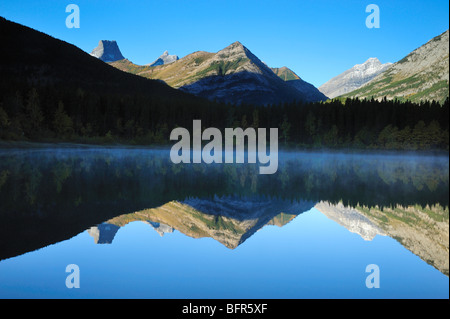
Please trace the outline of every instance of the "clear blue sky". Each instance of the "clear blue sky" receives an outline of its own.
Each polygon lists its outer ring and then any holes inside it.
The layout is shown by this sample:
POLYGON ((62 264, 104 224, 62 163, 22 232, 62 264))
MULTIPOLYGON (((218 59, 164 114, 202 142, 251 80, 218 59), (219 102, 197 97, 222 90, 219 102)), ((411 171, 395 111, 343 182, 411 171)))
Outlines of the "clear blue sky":
POLYGON ((445 0, 422 1, 390 0, 298 0, 294 1, 278 0, 161 0, 155 1, 127 0, 48 0, 44 1, 28 0, 0 0, 0 16, 33 28, 73 44, 90 53, 101 39, 117 41, 124 56, 136 64, 149 64, 166 50, 181 57, 199 50, 216 52, 235 41, 240 41, 258 57, 272 67, 288 66, 306 81, 318 86, 347 69, 372 57, 377 57, 382 62, 396 62, 415 49, 449 28, 449 2, 445 0), (79 29, 68 29, 65 24, 66 16, 65 7, 72 2, 80 7, 81 24, 79 29), (377 29, 368 29, 365 24, 366 16, 365 7, 372 3, 379 5, 381 26, 377 29))

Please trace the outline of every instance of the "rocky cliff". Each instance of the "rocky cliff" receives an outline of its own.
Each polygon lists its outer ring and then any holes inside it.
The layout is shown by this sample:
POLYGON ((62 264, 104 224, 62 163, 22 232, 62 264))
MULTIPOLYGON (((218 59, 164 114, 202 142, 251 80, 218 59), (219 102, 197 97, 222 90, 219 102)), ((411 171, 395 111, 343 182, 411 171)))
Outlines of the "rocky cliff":
POLYGON ((98 45, 91 53, 91 55, 96 57, 105 62, 112 62, 124 59, 124 58, 118 46, 116 41, 100 40, 98 45))

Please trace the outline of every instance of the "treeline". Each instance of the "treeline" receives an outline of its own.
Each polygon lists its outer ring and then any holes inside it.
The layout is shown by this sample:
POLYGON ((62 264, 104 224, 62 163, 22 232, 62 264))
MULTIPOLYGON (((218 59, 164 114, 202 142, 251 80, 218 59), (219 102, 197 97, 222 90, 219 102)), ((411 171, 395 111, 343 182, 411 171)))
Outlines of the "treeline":
POLYGON ((344 147, 386 149, 415 150, 422 149, 449 149, 449 102, 448 97, 443 104, 434 101, 421 103, 403 102, 396 100, 361 100, 357 99, 335 100, 325 103, 317 103, 305 105, 293 104, 282 107, 281 116, 277 117, 274 110, 270 116, 275 117, 280 126, 280 136, 288 145, 340 148, 344 147))
POLYGON ((304 104, 300 103, 290 103, 264 107, 248 105, 237 106, 217 103, 199 99, 186 99, 180 98, 166 99, 142 93, 129 95, 110 92, 96 93, 80 88, 75 89, 49 86, 29 85, 8 85, 4 80, 2 93, 0 97, 0 140, 59 141, 89 143, 170 144, 169 136, 172 129, 180 125, 192 130, 192 119, 201 119, 204 127, 215 127, 222 129, 229 127, 279 128, 280 145, 288 147, 313 148, 325 147, 330 148, 394 149, 409 150, 436 149, 449 150, 449 98, 442 104, 434 101, 421 103, 403 102, 384 99, 380 101, 352 99, 304 104))

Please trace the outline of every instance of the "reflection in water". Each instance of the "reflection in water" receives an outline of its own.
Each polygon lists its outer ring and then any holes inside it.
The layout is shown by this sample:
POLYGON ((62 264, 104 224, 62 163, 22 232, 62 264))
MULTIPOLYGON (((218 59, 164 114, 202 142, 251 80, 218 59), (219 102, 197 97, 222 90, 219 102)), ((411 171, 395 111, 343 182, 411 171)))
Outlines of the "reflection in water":
POLYGON ((383 208, 375 207, 357 207, 357 209, 370 218, 385 231, 387 235, 397 240, 406 248, 428 263, 432 265, 448 276, 449 274, 449 212, 448 205, 444 208, 438 204, 431 206, 412 205, 405 207, 398 205, 383 208))
POLYGON ((338 204, 334 205, 328 202, 320 202, 315 205, 315 208, 326 216, 330 219, 345 227, 351 232, 355 233, 361 236, 364 240, 369 241, 373 240, 376 235, 385 235, 384 231, 362 213, 354 208, 350 207, 345 207, 340 201, 338 204))
MULTIPOLYGON (((189 199, 184 202, 172 201, 160 207, 117 216, 97 226, 101 238, 108 238, 111 243, 117 229, 135 221, 142 221, 150 224, 160 234, 171 232, 175 229, 192 238, 211 237, 229 248, 234 249, 265 225, 276 225, 281 227, 297 216, 298 212, 308 211, 314 205, 310 202, 294 203, 286 201, 263 199, 242 199, 227 197, 208 200, 189 199), (114 232, 109 231, 116 228, 114 232)), ((89 232, 94 238, 98 238, 97 233, 89 232)))
POLYGON ((96 244, 111 244, 116 234, 120 227, 119 226, 107 223, 103 223, 99 225, 92 227, 88 230, 88 232, 94 239, 96 244))
MULTIPOLYGON (((278 209, 269 205, 262 210, 250 209, 243 214, 237 213, 242 210, 242 206, 251 207, 248 200, 235 201, 227 198, 208 201, 202 201, 201 207, 212 209, 213 213, 199 210, 188 204, 174 201, 157 208, 121 215, 89 229, 89 234, 94 238, 96 243, 112 243, 117 230, 131 222, 140 221, 147 223, 153 227, 160 235, 177 230, 190 237, 195 238, 209 237, 214 239, 231 249, 235 248, 261 228, 268 225, 284 226, 296 217, 299 213, 275 213, 282 211, 303 212, 308 210, 313 206, 310 202, 291 204, 287 202, 280 203, 285 205, 285 209, 278 209), (224 210, 220 213, 223 203, 231 203, 237 207, 235 211, 224 210)), ((327 202, 319 202, 314 207, 319 211, 348 230, 361 236, 365 241, 372 241, 376 235, 383 236, 389 236, 397 240, 406 248, 448 276, 449 272, 449 235, 448 208, 444 209, 440 206, 422 208, 418 206, 412 207, 379 208, 347 207, 340 203, 334 205, 327 202), (414 216, 414 223, 407 217, 414 216)))
POLYGON ((273 175, 259 175, 257 166, 251 164, 227 165, 175 165, 170 162, 168 150, 102 149, 64 150, 54 149, 29 151, 8 151, 0 154, 0 259, 10 258, 72 237, 87 229, 97 243, 111 243, 119 228, 133 221, 145 221, 161 235, 177 230, 193 238, 211 237, 231 249, 238 247, 257 231, 266 225, 282 226, 314 206, 326 216, 367 240, 371 240, 377 235, 390 235, 415 254, 448 276, 448 157, 381 155, 352 155, 317 153, 279 153, 279 171, 273 175))
POLYGON ((357 233, 367 240, 371 240, 377 235, 387 235, 397 240, 406 248, 416 255, 448 276, 449 274, 449 211, 448 206, 444 208, 438 204, 431 206, 422 207, 419 205, 413 205, 405 207, 398 205, 391 207, 376 207, 358 206, 354 208, 350 207, 346 207, 341 203, 334 205, 322 202, 315 206, 320 211, 326 216, 344 226, 350 231, 357 233))

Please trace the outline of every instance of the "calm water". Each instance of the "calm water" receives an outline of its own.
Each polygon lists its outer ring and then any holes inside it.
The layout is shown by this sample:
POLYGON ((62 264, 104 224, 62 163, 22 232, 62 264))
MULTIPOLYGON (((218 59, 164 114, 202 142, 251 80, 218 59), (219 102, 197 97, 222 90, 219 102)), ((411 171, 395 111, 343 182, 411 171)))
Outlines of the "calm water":
POLYGON ((449 298, 449 160, 448 156, 422 156, 392 154, 280 153, 278 173, 272 175, 258 175, 259 166, 254 164, 212 165, 173 165, 167 150, 109 149, 0 150, 0 298, 449 298), (66 267, 69 263, 79 266, 80 288, 66 288, 66 267), (379 288, 368 289, 366 267, 373 264, 379 267, 379 288))

